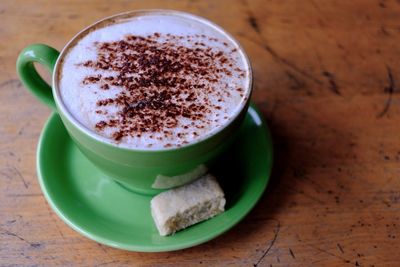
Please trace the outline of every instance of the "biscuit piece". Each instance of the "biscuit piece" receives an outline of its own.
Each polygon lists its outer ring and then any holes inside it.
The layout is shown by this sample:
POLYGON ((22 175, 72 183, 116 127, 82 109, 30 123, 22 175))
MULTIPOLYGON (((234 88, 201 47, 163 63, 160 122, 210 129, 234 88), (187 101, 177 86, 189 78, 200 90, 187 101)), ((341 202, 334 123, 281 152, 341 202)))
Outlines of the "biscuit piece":
POLYGON ((223 192, 214 176, 208 174, 189 184, 161 193, 153 198, 151 201, 151 212, 155 223, 160 234, 163 236, 172 234, 180 230, 197 223, 215 216, 224 211, 224 207, 226 202, 223 192))

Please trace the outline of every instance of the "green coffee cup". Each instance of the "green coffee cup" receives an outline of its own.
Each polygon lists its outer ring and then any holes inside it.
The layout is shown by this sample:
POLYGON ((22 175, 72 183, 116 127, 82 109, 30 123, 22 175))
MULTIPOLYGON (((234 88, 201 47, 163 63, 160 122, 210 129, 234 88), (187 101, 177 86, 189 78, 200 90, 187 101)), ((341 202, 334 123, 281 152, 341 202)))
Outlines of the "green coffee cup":
MULTIPOLYGON (((249 97, 238 114, 232 117, 227 124, 218 131, 196 142, 190 143, 178 148, 170 148, 155 150, 145 150, 125 148, 111 143, 84 126, 68 111, 61 99, 58 87, 58 73, 62 60, 70 46, 79 38, 98 25, 122 17, 139 16, 144 13, 166 13, 175 16, 184 16, 216 28, 224 33, 235 43, 234 39, 220 28, 207 20, 185 13, 166 10, 141 10, 116 15, 102 20, 90 26, 79 33, 68 43, 60 53, 55 49, 43 44, 36 44, 26 47, 20 54, 17 61, 17 72, 24 86, 34 95, 53 110, 59 114, 70 136, 82 153, 106 175, 117 182, 135 192, 150 195, 156 194, 164 190, 184 184, 196 178, 207 170, 210 165, 229 145, 240 127, 248 108, 249 102, 249 97), (37 72, 33 63, 43 64, 52 74, 52 86, 48 85, 37 72)), ((251 69, 249 69, 250 77, 248 87, 250 96, 252 86, 251 69)))

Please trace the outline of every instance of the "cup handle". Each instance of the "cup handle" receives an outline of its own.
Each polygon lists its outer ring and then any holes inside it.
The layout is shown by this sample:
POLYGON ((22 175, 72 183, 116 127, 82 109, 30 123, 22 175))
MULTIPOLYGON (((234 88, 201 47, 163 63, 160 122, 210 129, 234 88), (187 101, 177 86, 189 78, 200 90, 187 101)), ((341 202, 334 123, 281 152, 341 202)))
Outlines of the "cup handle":
POLYGON ((40 100, 54 111, 56 111, 56 107, 54 99, 52 93, 51 86, 46 82, 42 78, 37 72, 35 68, 33 63, 36 62, 45 65, 52 75, 54 68, 55 64, 59 55, 58 51, 51 47, 43 44, 34 44, 29 46, 22 50, 18 57, 16 66, 19 77, 22 82, 27 89, 40 100))

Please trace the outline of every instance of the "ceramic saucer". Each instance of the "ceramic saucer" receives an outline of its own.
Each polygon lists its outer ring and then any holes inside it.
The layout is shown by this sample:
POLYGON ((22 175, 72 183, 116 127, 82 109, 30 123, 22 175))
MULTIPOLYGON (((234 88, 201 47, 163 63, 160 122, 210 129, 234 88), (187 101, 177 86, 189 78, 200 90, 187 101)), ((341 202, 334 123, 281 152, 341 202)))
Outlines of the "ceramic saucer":
POLYGON ((58 115, 54 113, 49 118, 41 134, 37 154, 37 167, 40 184, 46 198, 52 208, 63 221, 78 232, 87 237, 100 243, 113 247, 127 250, 152 252, 176 250, 191 247, 205 242, 227 231, 240 221, 254 206, 261 196, 268 182, 272 166, 272 144, 270 134, 267 127, 260 114, 255 107, 250 107, 240 131, 238 138, 226 155, 222 156, 212 171, 219 180, 226 195, 227 203, 225 212, 211 219, 188 228, 168 237, 163 237, 158 234, 150 213, 150 203, 151 197, 130 192, 108 178, 86 159, 77 148, 67 133, 58 115))

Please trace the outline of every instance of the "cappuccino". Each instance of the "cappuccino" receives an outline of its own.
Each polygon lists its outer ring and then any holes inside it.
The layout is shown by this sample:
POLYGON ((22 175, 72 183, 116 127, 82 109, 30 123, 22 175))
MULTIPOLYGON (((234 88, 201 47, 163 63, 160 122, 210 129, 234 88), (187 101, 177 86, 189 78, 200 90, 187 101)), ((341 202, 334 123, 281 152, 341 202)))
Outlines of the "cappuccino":
POLYGON ((166 13, 154 11, 130 17, 118 17, 104 21, 82 32, 67 49, 58 73, 58 86, 62 100, 71 115, 84 126, 94 133, 103 137, 109 142, 123 147, 146 150, 174 148, 197 142, 218 131, 229 123, 240 111, 246 103, 250 93, 250 68, 247 58, 236 42, 219 28, 200 18, 180 13, 166 13))

